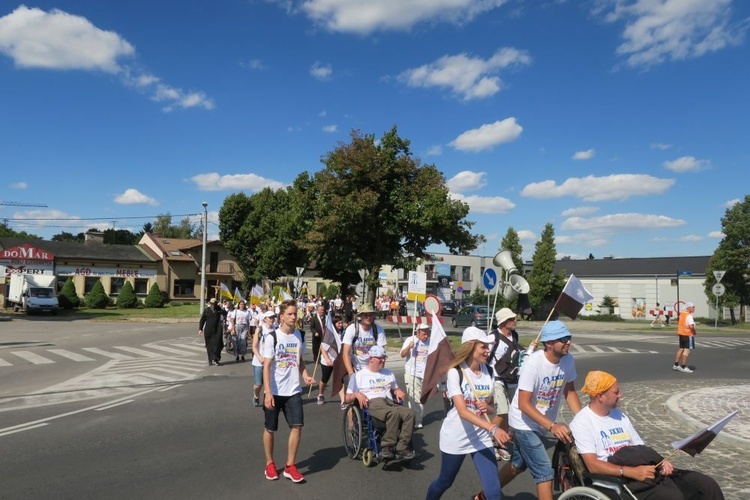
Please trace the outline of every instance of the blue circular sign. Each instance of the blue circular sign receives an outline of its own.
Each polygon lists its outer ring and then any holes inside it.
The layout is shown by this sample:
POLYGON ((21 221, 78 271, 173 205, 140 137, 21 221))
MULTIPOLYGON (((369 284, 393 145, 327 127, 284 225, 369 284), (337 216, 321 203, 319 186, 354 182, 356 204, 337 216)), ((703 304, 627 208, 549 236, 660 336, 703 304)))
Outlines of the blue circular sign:
POLYGON ((497 284, 497 275, 494 269, 489 268, 484 271, 483 276, 483 283, 485 287, 488 291, 494 289, 497 284))

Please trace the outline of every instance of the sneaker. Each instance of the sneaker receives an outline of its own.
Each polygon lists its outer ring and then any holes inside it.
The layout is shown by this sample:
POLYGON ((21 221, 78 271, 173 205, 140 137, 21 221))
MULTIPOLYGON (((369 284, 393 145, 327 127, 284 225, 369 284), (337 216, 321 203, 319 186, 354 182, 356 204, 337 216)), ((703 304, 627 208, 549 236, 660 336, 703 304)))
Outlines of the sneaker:
POLYGON ((290 480, 295 483, 299 483, 304 481, 304 477, 300 474, 295 465, 285 465, 283 475, 290 480))
POLYGON ((259 398, 255 397, 253 399, 253 403, 254 407, 259 407, 260 405, 259 398))
POLYGON ((321 394, 320 393, 317 397, 317 404, 319 405, 323 405, 325 402, 324 396, 321 394))
POLYGON ((687 366, 683 366, 679 368, 679 372, 680 371, 684 373, 693 373, 693 370, 687 366))
POLYGON ((411 449, 409 448, 405 448, 404 450, 396 452, 396 457, 400 459, 406 460, 410 460, 416 457, 417 456, 415 452, 411 449))
POLYGON ((274 463, 271 463, 266 466, 265 471, 265 475, 266 479, 271 480, 278 480, 279 477, 278 474, 276 467, 274 463))
POLYGON ((500 461, 508 461, 511 459, 511 455, 508 451, 508 450, 502 447, 496 447, 495 450, 496 459, 500 461))
POLYGON ((485 496, 483 491, 478 492, 473 498, 473 500, 486 500, 486 496, 485 496))
POLYGON ((340 406, 340 410, 345 411, 347 408, 349 406, 345 403, 341 403, 340 406))
POLYGON ((677 371, 681 371, 681 370, 679 366, 680 365, 673 365, 673 370, 677 371))
POLYGON ((420 422, 415 425, 415 429, 421 429, 423 428, 423 424, 420 422))
POLYGON ((395 458, 395 455, 394 450, 392 446, 387 446, 382 448, 381 453, 381 458, 386 459, 391 459, 395 458))

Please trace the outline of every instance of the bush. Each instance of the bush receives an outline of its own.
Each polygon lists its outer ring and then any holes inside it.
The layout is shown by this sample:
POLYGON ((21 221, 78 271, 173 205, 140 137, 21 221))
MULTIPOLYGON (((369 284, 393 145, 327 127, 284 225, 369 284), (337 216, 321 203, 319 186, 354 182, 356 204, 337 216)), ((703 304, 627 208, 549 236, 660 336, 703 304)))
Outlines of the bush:
POLYGON ((139 302, 134 292, 134 290, 129 280, 125 282, 116 300, 116 304, 118 308, 126 309, 135 308, 138 306, 139 302))
POLYGON ((146 298, 144 303, 147 308, 160 308, 164 307, 164 299, 157 283, 154 283, 151 287, 149 293, 146 298))
POLYGON ((74 283, 72 277, 68 277, 58 297, 58 301, 61 308, 68 310, 80 307, 81 303, 81 298, 77 295, 74 283))
POLYGON ((90 293, 85 297, 86 304, 88 308, 97 309, 105 309, 109 304, 110 300, 105 292, 101 281, 97 281, 90 293))
POLYGON ((612 314, 599 314, 595 315, 578 315, 577 319, 580 320, 592 321, 607 322, 624 322, 625 320, 621 316, 612 314))

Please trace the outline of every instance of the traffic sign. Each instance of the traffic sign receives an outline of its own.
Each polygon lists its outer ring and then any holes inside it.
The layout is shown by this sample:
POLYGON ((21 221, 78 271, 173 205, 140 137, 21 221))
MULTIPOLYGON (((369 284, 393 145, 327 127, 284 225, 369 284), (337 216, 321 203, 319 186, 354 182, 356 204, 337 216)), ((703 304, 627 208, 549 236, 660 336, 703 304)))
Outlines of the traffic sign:
POLYGON ((719 271, 720 270, 714 270, 713 273, 715 277, 717 283, 719 283, 722 279, 726 272, 727 271, 723 270, 719 271))
POLYGON ((487 291, 494 289, 497 284, 497 275, 494 269, 488 268, 484 271, 483 276, 483 283, 487 291))
POLYGON ((679 277, 688 277, 692 276, 692 272, 688 270, 678 270, 678 273, 677 273, 679 277))
POLYGON ((722 296, 725 293, 726 289, 724 285, 720 283, 716 283, 712 288, 712 291, 715 296, 718 297, 722 296))

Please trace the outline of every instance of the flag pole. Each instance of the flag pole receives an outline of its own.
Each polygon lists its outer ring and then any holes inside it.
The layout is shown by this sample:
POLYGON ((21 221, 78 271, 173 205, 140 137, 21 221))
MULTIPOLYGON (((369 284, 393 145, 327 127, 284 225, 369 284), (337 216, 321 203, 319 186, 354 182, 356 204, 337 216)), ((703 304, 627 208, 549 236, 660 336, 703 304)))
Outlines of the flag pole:
MULTIPOLYGON (((320 361, 320 351, 319 351, 317 356, 312 375, 313 380, 314 379, 316 373, 317 367, 320 361)), ((312 389, 314 384, 309 385, 308 398, 311 396, 312 389)))

